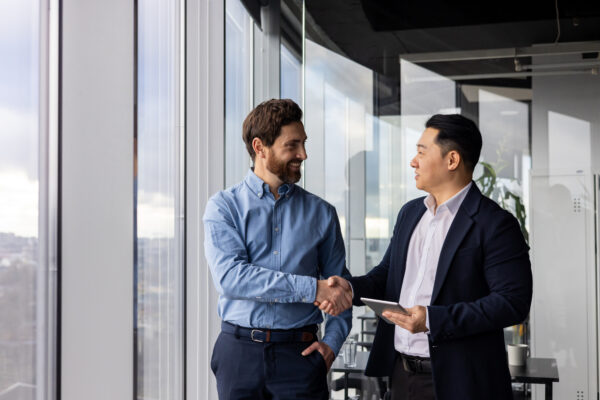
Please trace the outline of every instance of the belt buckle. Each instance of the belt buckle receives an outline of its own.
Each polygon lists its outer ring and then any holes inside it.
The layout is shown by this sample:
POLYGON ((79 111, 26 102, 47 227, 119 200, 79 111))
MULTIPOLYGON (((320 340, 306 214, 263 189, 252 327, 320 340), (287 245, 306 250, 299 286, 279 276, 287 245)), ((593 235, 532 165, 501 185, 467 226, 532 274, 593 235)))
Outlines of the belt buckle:
POLYGON ((264 333, 263 331, 257 329, 253 329, 252 328, 250 337, 252 341, 261 343, 265 341, 259 339, 255 339, 254 336, 255 332, 264 333))

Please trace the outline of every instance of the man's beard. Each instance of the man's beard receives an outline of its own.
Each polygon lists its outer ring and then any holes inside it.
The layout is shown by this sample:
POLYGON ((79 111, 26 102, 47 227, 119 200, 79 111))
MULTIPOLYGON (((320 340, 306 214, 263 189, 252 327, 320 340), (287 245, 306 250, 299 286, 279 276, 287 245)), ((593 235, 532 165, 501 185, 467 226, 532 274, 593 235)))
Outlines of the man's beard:
POLYGON ((268 160, 266 165, 268 170, 275 175, 282 181, 287 184, 292 184, 297 182, 301 179, 301 174, 300 170, 296 171, 291 170, 289 164, 293 162, 297 162, 300 160, 293 160, 287 163, 283 162, 272 155, 268 160))

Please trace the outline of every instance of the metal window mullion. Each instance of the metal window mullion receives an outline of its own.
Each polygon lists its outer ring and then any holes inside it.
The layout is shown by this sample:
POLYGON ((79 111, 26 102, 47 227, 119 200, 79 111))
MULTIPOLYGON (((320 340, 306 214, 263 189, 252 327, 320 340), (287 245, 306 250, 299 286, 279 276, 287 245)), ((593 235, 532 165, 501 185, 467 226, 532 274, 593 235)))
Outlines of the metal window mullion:
POLYGON ((57 324, 58 312, 57 308, 58 290, 57 279, 58 267, 57 263, 58 257, 58 12, 59 0, 41 0, 39 6, 39 146, 39 189, 38 217, 39 235, 36 310, 37 317, 36 358, 36 400, 53 400, 57 398, 58 382, 58 364, 57 349, 58 345, 57 324))

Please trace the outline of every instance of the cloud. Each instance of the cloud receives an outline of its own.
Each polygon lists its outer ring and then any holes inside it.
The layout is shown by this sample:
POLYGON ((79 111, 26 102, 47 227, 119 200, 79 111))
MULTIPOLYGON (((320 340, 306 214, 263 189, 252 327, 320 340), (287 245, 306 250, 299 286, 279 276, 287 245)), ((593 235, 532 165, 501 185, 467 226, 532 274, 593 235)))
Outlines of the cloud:
POLYGON ((11 170, 22 170, 28 175, 29 179, 36 180, 38 175, 38 166, 39 144, 38 140, 39 130, 37 113, 31 112, 24 112, 14 109, 9 109, 0 107, 0 171, 11 170))
POLYGON ((137 220, 138 224, 138 237, 143 238, 170 238, 174 237, 175 231, 175 207, 173 198, 157 192, 148 192, 140 191, 138 195, 137 220))
POLYGON ((18 236, 27 237, 37 237, 38 233, 38 181, 30 179, 23 170, 6 170, 0 172, 0 232, 9 233, 13 233, 18 236))

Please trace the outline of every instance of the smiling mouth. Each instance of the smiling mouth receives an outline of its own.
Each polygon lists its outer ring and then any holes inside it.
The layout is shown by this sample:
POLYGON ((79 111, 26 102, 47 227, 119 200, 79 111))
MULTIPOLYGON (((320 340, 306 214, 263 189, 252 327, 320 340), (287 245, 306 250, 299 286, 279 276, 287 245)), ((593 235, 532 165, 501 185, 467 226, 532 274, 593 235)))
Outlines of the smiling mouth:
POLYGON ((296 169, 300 169, 301 165, 301 163, 291 162, 293 163, 289 163, 289 166, 292 168, 296 169))

